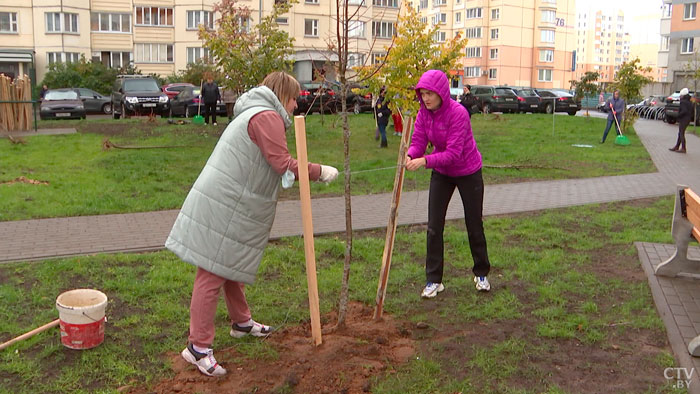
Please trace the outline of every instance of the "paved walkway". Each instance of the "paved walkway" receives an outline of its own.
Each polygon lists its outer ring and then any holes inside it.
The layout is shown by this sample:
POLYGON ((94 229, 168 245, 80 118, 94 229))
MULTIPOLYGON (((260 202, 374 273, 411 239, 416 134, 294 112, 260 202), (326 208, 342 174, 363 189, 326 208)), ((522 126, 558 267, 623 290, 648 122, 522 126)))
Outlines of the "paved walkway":
MULTIPOLYGON (((533 182, 485 186, 484 215, 494 215, 661 196, 674 194, 676 184, 685 184, 700 191, 700 138, 693 135, 687 135, 688 155, 671 152, 667 149, 675 143, 677 128, 658 121, 638 120, 635 128, 658 170, 654 173, 569 180, 533 182)), ((153 212, 0 222, 0 262, 36 260, 56 257, 102 253, 161 250, 178 210, 153 212)), ((673 246, 638 243, 639 256, 648 278, 659 314, 665 322, 670 342, 679 364, 690 373, 693 367, 695 376, 689 392, 700 393, 700 381, 696 382, 700 368, 700 359, 694 359, 687 354, 687 342, 700 333, 700 282, 681 278, 658 278, 653 275, 653 266, 657 265, 671 254, 673 246)), ((391 194, 352 197, 353 229, 381 228, 386 227, 391 194)), ((314 231, 318 234, 345 231, 343 197, 313 199, 312 204, 314 231)), ((298 236, 302 231, 299 201, 284 201, 279 203, 271 237, 298 236)), ((398 224, 427 223, 427 191, 403 193, 399 214, 398 224)), ((464 216, 456 193, 448 210, 448 219, 456 219, 464 216)), ((669 231, 672 217, 669 212, 669 231)), ((694 250, 697 257, 700 251, 694 250)))

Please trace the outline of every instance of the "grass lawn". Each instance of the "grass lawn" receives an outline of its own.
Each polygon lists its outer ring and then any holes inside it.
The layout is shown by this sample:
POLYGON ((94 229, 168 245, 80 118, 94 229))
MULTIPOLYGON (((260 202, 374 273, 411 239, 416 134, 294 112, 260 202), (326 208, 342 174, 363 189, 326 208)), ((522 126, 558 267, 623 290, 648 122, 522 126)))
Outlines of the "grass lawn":
MULTIPOLYGON (((188 125, 168 125, 163 118, 153 124, 141 119, 117 120, 106 119, 90 120, 79 121, 41 121, 40 127, 77 127, 79 134, 28 137, 25 144, 13 144, 4 138, 0 143, 0 221, 40 218, 178 209, 209 156, 224 126, 218 128, 188 125), (178 148, 101 150, 105 138, 118 145, 147 146, 183 146, 178 148), (6 183, 21 176, 49 183, 44 185, 6 183)), ((486 166, 533 166, 541 168, 485 168, 484 181, 489 184, 535 180, 578 178, 651 172, 656 171, 652 162, 634 132, 627 133, 633 144, 621 148, 611 143, 598 144, 605 123, 605 119, 562 116, 553 116, 525 114, 487 116, 479 115, 473 117, 473 129, 486 166), (587 148, 573 145, 592 145, 587 148)), ((388 193, 393 186, 398 138, 390 135, 389 149, 379 149, 374 138, 374 121, 370 113, 350 116, 351 138, 351 184, 353 194, 388 193)), ((342 131, 337 117, 314 115, 307 117, 308 160, 342 168, 343 160, 342 131)), ((406 174, 404 190, 423 190, 428 188, 429 170, 406 174)), ((313 197, 341 195, 344 188, 342 180, 329 185, 312 184, 313 197)), ((281 199, 298 199, 298 190, 297 186, 281 192, 281 199)), ((289 149, 295 154, 294 132, 290 129, 287 134, 289 149)))
MULTIPOLYGON (((418 350, 411 362, 368 375, 374 393, 589 393, 612 392, 649 393, 675 392, 663 375, 664 368, 674 365, 663 324, 656 312, 633 242, 672 242, 668 228, 674 201, 670 197, 621 203, 602 204, 515 215, 486 218, 485 225, 492 265, 492 292, 477 295, 470 278, 471 259, 463 222, 451 222, 446 229, 445 291, 432 301, 418 298, 424 281, 425 226, 400 227, 396 243, 385 311, 413 328, 417 322, 428 322, 429 328, 409 330, 418 350)), ((145 390, 173 374, 166 353, 180 351, 186 341, 189 301, 194 269, 167 252, 143 254, 101 255, 37 262, 0 265, 0 342, 57 318, 54 301, 62 291, 80 287, 99 288, 109 296, 105 343, 90 351, 72 351, 61 346, 57 330, 37 335, 0 352, 0 393, 72 392, 113 392, 122 385, 139 385, 145 390)), ((290 326, 307 322, 308 316, 303 242, 300 236, 271 243, 264 255, 257 284, 247 288, 247 297, 257 320, 278 326, 290 326)), ((350 298, 373 306, 384 239, 380 231, 355 234, 350 298)), ((265 341, 229 338, 224 304, 219 303, 215 349, 236 348, 236 358, 219 357, 223 365, 264 368, 280 356, 274 335, 265 341)), ((336 308, 342 272, 344 238, 330 235, 315 239, 322 314, 336 308)))

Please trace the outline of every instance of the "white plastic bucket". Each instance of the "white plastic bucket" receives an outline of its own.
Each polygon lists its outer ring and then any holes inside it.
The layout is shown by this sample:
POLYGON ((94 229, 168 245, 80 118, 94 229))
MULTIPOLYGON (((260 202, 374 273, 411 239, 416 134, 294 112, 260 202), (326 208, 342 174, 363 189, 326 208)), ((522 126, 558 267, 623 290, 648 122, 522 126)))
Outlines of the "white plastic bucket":
POLYGON ((60 294, 56 301, 56 306, 59 312, 59 320, 61 341, 64 346, 73 349, 89 349, 97 346, 104 341, 105 311, 108 299, 104 293, 93 289, 75 289, 60 294))

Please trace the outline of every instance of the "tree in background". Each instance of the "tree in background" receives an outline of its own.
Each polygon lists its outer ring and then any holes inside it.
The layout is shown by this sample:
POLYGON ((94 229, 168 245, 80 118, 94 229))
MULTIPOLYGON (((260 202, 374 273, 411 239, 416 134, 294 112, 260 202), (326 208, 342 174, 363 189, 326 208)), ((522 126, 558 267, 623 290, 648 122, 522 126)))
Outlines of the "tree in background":
POLYGON ((251 11, 247 6, 238 4, 238 0, 224 0, 214 5, 214 11, 222 16, 217 20, 218 26, 216 30, 208 30, 201 24, 199 28, 199 38, 205 41, 205 47, 209 48, 213 60, 223 75, 222 86, 232 89, 239 94, 246 90, 259 84, 268 73, 275 71, 288 71, 292 70, 293 40, 286 32, 280 29, 276 19, 290 10, 291 6, 295 1, 275 1, 272 12, 251 28, 251 11))
MULTIPOLYGON (((653 81, 653 77, 645 75, 653 70, 649 67, 643 67, 639 65, 640 61, 638 57, 633 60, 623 63, 615 76, 612 88, 620 91, 620 96, 627 101, 635 99, 641 96, 641 91, 643 87, 653 81)), ((621 126, 623 130, 627 130, 628 125, 632 124, 637 115, 635 111, 627 111, 626 109, 623 123, 621 126)))
POLYGON ((206 59, 200 59, 193 63, 189 63, 185 69, 170 75, 166 77, 166 83, 186 82, 194 85, 199 86, 204 79, 204 74, 208 72, 212 75, 214 80, 219 86, 223 86, 224 76, 216 65, 206 59))
POLYGON ((399 17, 397 28, 397 35, 393 46, 380 64, 362 67, 359 71, 360 77, 367 79, 371 92, 378 92, 382 86, 386 86, 386 96, 390 101, 391 108, 411 117, 415 117, 419 108, 414 89, 421 75, 426 71, 432 69, 442 70, 450 77, 450 71, 462 66, 458 61, 462 55, 468 40, 462 38, 459 34, 441 44, 436 44, 434 37, 440 26, 428 27, 427 23, 422 22, 414 9, 408 7, 404 16, 399 17))
MULTIPOLYGON (((587 71, 578 81, 574 80, 570 81, 572 89, 576 90, 575 91, 575 95, 577 100, 581 100, 587 97, 593 97, 598 90, 598 86, 595 82, 599 79, 600 76, 598 72, 587 71)), ((589 116, 589 107, 587 104, 586 109, 586 116, 589 116)))

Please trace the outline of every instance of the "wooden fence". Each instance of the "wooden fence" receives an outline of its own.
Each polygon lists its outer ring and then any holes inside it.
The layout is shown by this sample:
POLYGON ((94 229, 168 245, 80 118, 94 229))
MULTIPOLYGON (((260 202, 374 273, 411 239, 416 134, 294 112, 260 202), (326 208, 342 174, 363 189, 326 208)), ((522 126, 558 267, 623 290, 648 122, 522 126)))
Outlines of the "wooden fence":
POLYGON ((33 112, 32 103, 8 103, 8 101, 23 101, 28 102, 32 100, 31 83, 30 78, 26 75, 22 78, 16 78, 14 81, 10 78, 0 74, 0 132, 29 130, 34 128, 32 110, 33 112))

